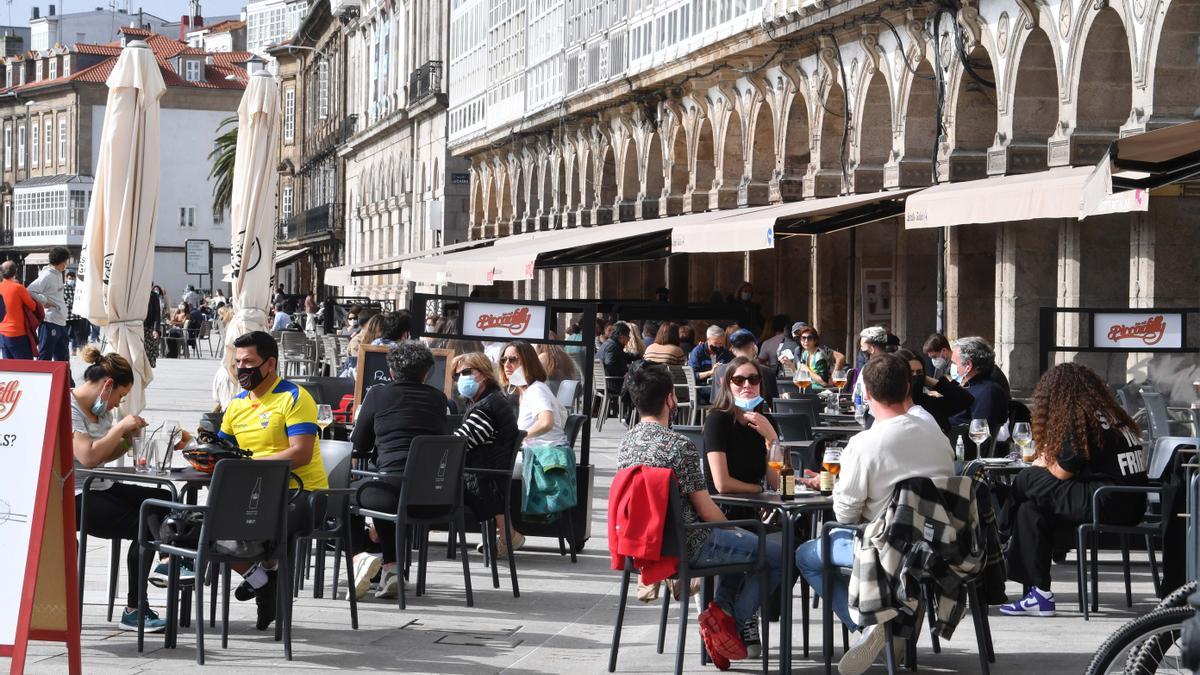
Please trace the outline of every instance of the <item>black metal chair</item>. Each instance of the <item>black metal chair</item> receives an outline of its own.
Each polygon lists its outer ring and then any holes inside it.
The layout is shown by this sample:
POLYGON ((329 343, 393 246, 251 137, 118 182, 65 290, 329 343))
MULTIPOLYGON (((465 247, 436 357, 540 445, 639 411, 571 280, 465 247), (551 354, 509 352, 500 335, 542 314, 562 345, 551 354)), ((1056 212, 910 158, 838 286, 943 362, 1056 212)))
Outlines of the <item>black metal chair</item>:
MULTIPOLYGON (((563 524, 565 536, 560 536, 558 542, 561 555, 565 555, 569 552, 572 564, 577 563, 577 553, 578 547, 575 540, 573 518, 570 509, 564 510, 559 520, 563 524)), ((574 451, 576 447, 576 443, 580 432, 589 419, 586 415, 573 414, 568 416, 564 426, 564 431, 567 435, 569 447, 574 451)))
MULTIPOLYGON (((766 559, 765 539, 766 533, 764 524, 757 520, 737 520, 683 524, 681 500, 677 484, 672 482, 669 493, 668 509, 663 534, 663 554, 677 556, 680 561, 676 577, 681 587, 679 603, 679 626, 675 666, 676 675, 682 673, 686 642, 690 595, 688 591, 692 578, 709 578, 724 574, 759 574, 761 579, 760 615, 763 623, 760 628, 762 639, 762 670, 767 673, 769 660, 769 626, 767 622, 770 591, 766 559), (758 536, 758 554, 755 562, 709 567, 692 567, 685 552, 687 532, 703 529, 710 530, 724 527, 740 527, 755 532, 758 536)), ((634 571, 633 558, 626 556, 624 562, 617 614, 610 650, 608 672, 615 672, 631 575, 634 571)), ((661 616, 657 652, 663 653, 666 621, 670 595, 667 591, 661 616)))
MULTIPOLYGON (((144 568, 146 556, 155 552, 169 555, 167 623, 166 642, 168 646, 175 646, 179 588, 179 558, 194 560, 197 579, 211 565, 222 565, 224 578, 222 647, 228 647, 229 564, 277 560, 278 577, 276 639, 282 639, 286 658, 291 661, 291 619, 292 595, 286 591, 291 588, 287 528, 290 463, 282 460, 245 460, 225 459, 218 462, 208 489, 208 505, 193 505, 175 501, 151 499, 143 502, 139 516, 139 554, 144 568), (147 538, 148 518, 152 509, 160 511, 195 512, 204 514, 198 542, 194 548, 147 538), (229 541, 262 543, 261 547, 244 554, 233 552, 221 544, 229 541)), ((204 665, 203 584, 194 583, 197 664, 204 665)), ((137 580, 141 613, 147 612, 146 579, 137 580)), ((138 652, 144 649, 144 624, 138 623, 138 652)))
POLYGON ((1171 514, 1161 513, 1161 503, 1164 487, 1164 479, 1168 472, 1182 471, 1176 458, 1180 448, 1189 447, 1200 448, 1200 438, 1161 436, 1155 439, 1147 466, 1147 476, 1150 484, 1146 486, 1101 486, 1093 495, 1093 522, 1080 525, 1077 529, 1077 580, 1080 606, 1086 620, 1090 619, 1087 582, 1087 561, 1089 544, 1091 551, 1091 593, 1090 611, 1094 612, 1099 610, 1098 565, 1098 534, 1116 534, 1120 537, 1127 608, 1132 606, 1129 536, 1144 536, 1156 595, 1160 593, 1160 579, 1154 552, 1154 537, 1164 538, 1171 514), (1104 494, 1132 494, 1142 493, 1147 495, 1148 511, 1142 522, 1135 525, 1123 525, 1107 524, 1102 521, 1099 511, 1100 500, 1104 494))
POLYGON ((770 415, 777 425, 780 439, 786 441, 804 441, 813 439, 812 425, 808 413, 775 413, 770 415))
MULTIPOLYGON (((503 497, 504 516, 506 525, 504 533, 513 597, 520 597, 519 586, 512 543, 512 512, 511 508, 512 482, 516 459, 520 453, 526 431, 518 431, 506 468, 495 469, 464 467, 464 473, 472 473, 478 476, 491 476, 499 482, 503 497)), ((480 531, 483 538, 484 554, 484 563, 491 568, 493 587, 499 589, 497 523, 494 517, 480 522, 480 531)))
POLYGON ((819 415, 824 408, 824 404, 818 397, 806 397, 804 398, 778 398, 771 401, 774 414, 792 414, 799 413, 808 416, 811 428, 819 425, 819 415))
MULTIPOLYGON (((390 484, 381 480, 385 474, 369 472, 353 472, 359 475, 377 478, 358 487, 352 511, 361 516, 394 523, 396 532, 396 561, 404 561, 408 543, 408 529, 411 524, 418 546, 418 572, 416 596, 424 594, 430 525, 447 525, 457 532, 462 563, 467 607, 474 606, 466 541, 463 499, 463 475, 466 452, 466 439, 455 436, 420 436, 413 439, 403 475, 387 475, 388 480, 400 479, 397 509, 394 513, 372 510, 357 506, 364 491, 370 489, 394 490, 390 484)), ((404 573, 398 576, 398 603, 401 610, 406 609, 406 582, 404 573)))
MULTIPOLYGON (((995 657, 986 606, 982 604, 978 586, 978 579, 963 580, 975 630, 981 673, 987 675, 990 671, 989 665, 995 661, 995 657)), ((832 589, 835 574, 850 577, 851 569, 847 567, 839 567, 828 563, 831 557, 831 532, 836 529, 853 530, 857 538, 862 534, 864 525, 849 525, 828 520, 822 526, 820 535, 822 560, 826 563, 823 570, 823 588, 832 589)), ((934 619, 929 607, 934 607, 936 580, 923 572, 921 577, 915 580, 921 585, 923 601, 919 606, 919 611, 925 613, 930 625, 932 645, 935 653, 940 653, 940 641, 933 631, 934 619)), ((833 636, 833 614, 832 603, 826 598, 822 603, 823 643, 823 656, 826 675, 832 674, 833 636)), ((893 622, 884 623, 885 637, 884 641, 885 661, 889 675, 895 675, 899 664, 894 649, 893 622)), ((919 634, 914 634, 906 643, 905 661, 911 670, 917 670, 916 644, 919 634)), ((914 625, 919 632, 922 617, 917 615, 914 625)), ((903 486, 903 482, 896 486, 892 496, 903 486)))

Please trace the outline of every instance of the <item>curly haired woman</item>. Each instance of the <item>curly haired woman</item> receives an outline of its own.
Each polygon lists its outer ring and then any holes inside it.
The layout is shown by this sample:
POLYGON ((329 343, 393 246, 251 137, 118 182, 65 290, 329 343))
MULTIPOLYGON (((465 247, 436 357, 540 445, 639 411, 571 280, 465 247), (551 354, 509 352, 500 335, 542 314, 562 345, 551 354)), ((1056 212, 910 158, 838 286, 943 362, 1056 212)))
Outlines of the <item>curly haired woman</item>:
MULTIPOLYGON (((1052 554, 1056 532, 1073 530, 1080 524, 1093 520, 1093 494, 1104 485, 1140 486, 1146 483, 1146 460, 1136 424, 1118 404, 1105 384, 1093 370, 1081 364, 1063 363, 1044 373, 1034 392, 1032 424, 1036 455, 1033 465, 1016 476, 1006 510, 1011 536, 1006 558, 1009 578, 1031 587, 1027 596, 999 608, 1005 615, 1054 616, 1055 610, 1054 594, 1050 591, 1052 554)), ((1130 526, 1140 521, 1145 509, 1145 494, 1120 493, 1105 495, 1097 506, 1105 522, 1130 526)))

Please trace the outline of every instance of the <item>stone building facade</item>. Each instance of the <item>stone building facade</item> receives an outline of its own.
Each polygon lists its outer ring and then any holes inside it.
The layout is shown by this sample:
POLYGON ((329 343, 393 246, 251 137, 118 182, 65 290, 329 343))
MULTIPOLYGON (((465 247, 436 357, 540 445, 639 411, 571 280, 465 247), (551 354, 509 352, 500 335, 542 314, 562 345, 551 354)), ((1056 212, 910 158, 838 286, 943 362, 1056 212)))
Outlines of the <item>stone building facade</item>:
MULTIPOLYGON (((967 0, 953 10, 935 4, 792 0, 566 0, 515 0, 505 3, 457 0, 451 11, 451 150, 471 161, 471 238, 493 237, 857 193, 909 188, 1095 163, 1116 137, 1178 123, 1200 116, 1200 0, 967 0)), ((750 280, 765 314, 786 313, 818 325, 827 343, 841 347, 869 320, 861 291, 867 271, 889 282, 891 302, 883 322, 914 347, 937 327, 940 299, 946 334, 988 336, 1017 390, 1027 390, 1036 378, 1037 311, 1040 306, 1196 306, 1200 300, 1200 276, 1191 256, 1170 253, 1200 248, 1197 189, 1187 183, 1153 193, 1148 211, 1075 220, 1045 220, 913 230, 898 217, 815 237, 782 237, 769 249, 741 253, 679 254, 654 262, 539 270, 529 280, 497 285, 499 293, 518 297, 647 297, 666 284, 676 299, 706 300, 750 280), (940 259, 945 296, 937 297, 940 259)))

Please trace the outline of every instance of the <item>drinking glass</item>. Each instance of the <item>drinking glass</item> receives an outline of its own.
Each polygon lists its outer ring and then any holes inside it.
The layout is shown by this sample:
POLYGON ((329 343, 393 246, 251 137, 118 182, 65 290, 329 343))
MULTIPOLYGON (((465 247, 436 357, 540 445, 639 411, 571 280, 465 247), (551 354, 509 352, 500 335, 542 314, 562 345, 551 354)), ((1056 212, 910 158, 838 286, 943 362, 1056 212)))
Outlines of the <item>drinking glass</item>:
POLYGON ((1030 424, 1025 422, 1019 422, 1014 425, 1013 430, 1013 440, 1020 446, 1022 460, 1028 462, 1033 459, 1032 444, 1032 433, 1030 424))
MULTIPOLYGON (((778 474, 783 464, 782 453, 782 448, 778 442, 772 442, 769 446, 767 458, 767 465, 778 474)), ((782 481, 782 476, 779 480, 782 481)), ((778 489, 776 492, 780 492, 778 489)))
POLYGON ((971 420, 968 432, 969 436, 976 446, 977 450, 977 455, 983 457, 983 446, 990 436, 990 432, 987 419, 977 418, 971 420))
POLYGON ((798 364, 795 376, 795 382, 801 393, 807 393, 812 385, 811 373, 807 366, 803 364, 798 364))
POLYGON ((847 374, 845 369, 835 369, 832 374, 832 385, 837 388, 837 392, 839 399, 842 393, 842 390, 847 381, 847 374))
POLYGON ((857 404, 855 407, 855 421, 861 426, 865 426, 866 417, 868 410, 868 406, 865 404, 857 404))
POLYGON ((134 450, 134 465, 136 473, 157 473, 157 462, 159 458, 158 450, 159 442, 153 439, 138 437, 134 437, 132 441, 134 450))
POLYGON ((316 422, 322 432, 322 436, 323 438, 325 429, 333 423, 333 415, 331 406, 327 404, 319 404, 317 410, 317 417, 316 422))

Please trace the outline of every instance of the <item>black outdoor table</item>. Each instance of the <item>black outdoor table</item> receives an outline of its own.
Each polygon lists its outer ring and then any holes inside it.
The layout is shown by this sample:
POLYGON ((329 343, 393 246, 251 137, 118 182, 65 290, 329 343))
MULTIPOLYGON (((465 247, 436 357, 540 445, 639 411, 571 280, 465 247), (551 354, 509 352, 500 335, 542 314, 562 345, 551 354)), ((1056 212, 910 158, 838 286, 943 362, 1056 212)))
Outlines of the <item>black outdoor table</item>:
POLYGON ((836 425, 820 425, 812 427, 813 434, 823 433, 824 434, 850 437, 865 430, 861 425, 855 424, 849 425, 840 424, 836 425))
POLYGON ((832 424, 859 424, 854 414, 850 413, 836 413, 822 412, 818 414, 822 421, 832 424))
POLYGON ((994 478, 1006 478, 1014 476, 1032 465, 1018 459, 1007 459, 999 462, 1000 458, 992 459, 974 460, 980 463, 985 474, 989 479, 994 478))
MULTIPOLYGON (((781 607, 780 614, 780 673, 791 673, 792 641, 792 577, 794 566, 795 528, 801 517, 832 508, 832 497, 813 491, 807 491, 797 495, 794 500, 783 501, 778 494, 764 492, 748 494, 713 494, 712 498, 718 505, 747 506, 771 510, 779 514, 783 522, 782 545, 784 558, 782 566, 783 573, 780 586, 781 607)), ((807 614, 807 606, 801 609, 807 614)))
MULTIPOLYGON (((193 499, 198 488, 211 482, 212 474, 195 470, 191 467, 175 468, 164 474, 138 473, 132 465, 119 467, 100 467, 92 469, 75 468, 76 478, 81 480, 82 491, 79 496, 80 518, 78 525, 80 536, 77 574, 79 593, 79 610, 82 617, 86 563, 86 527, 88 523, 88 512, 86 505, 92 482, 99 479, 125 483, 138 483, 161 486, 170 491, 172 501, 179 501, 180 492, 177 483, 184 483, 184 495, 193 499)), ((134 541, 130 544, 136 546, 138 542, 134 541)), ((174 636, 168 636, 172 643, 174 636)), ((173 628, 169 624, 168 631, 173 628)))

